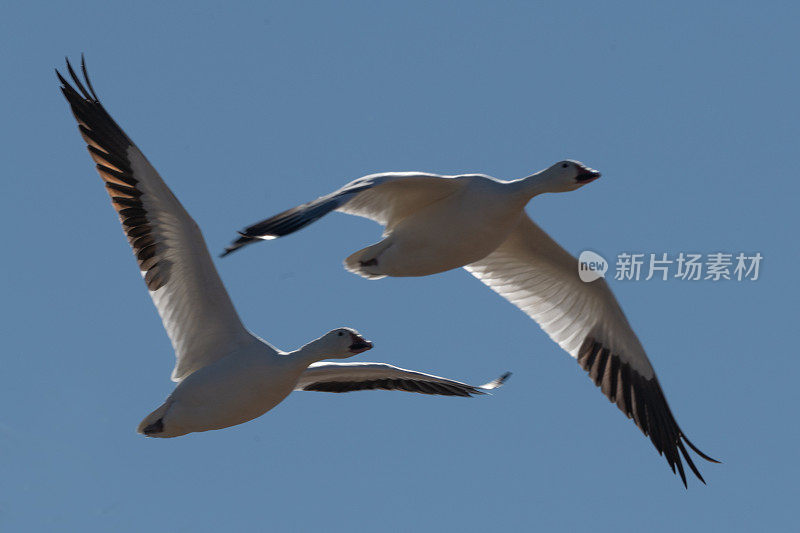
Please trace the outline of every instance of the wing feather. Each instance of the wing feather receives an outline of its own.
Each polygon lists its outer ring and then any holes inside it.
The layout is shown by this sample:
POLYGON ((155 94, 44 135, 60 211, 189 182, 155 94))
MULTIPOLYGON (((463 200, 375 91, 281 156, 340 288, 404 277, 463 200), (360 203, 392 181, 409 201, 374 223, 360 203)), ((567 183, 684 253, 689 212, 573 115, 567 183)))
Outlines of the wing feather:
POLYGON ((369 175, 353 181, 336 191, 315 200, 287 210, 247 227, 240 232, 240 237, 231 243, 221 255, 225 256, 249 244, 262 240, 268 240, 290 234, 310 224, 334 210, 371 219, 385 226, 388 231, 401 220, 410 214, 457 191, 461 186, 459 181, 450 176, 444 176, 415 172, 399 172, 369 175))
POLYGON ((648 436, 659 453, 664 455, 673 472, 677 469, 684 483, 686 479, 681 456, 699 479, 703 479, 686 450, 684 443, 706 460, 717 462, 700 451, 684 436, 667 403, 650 361, 613 295, 603 278, 586 284, 579 279, 577 261, 525 215, 507 240, 486 258, 464 268, 534 319, 550 337, 574 358, 606 396, 648 436))
POLYGON ((511 373, 507 373, 493 381, 480 386, 475 386, 433 375, 405 369, 382 363, 337 363, 321 362, 312 364, 301 376, 294 390, 333 392, 339 393, 360 390, 398 390, 426 394, 469 397, 502 386, 511 373))
POLYGON ((171 379, 177 381, 254 339, 243 326, 216 271, 199 228, 142 153, 105 110, 93 89, 82 61, 83 84, 68 61, 67 70, 77 90, 57 71, 63 93, 70 105, 90 154, 105 185, 136 258, 148 289, 175 350, 176 364, 171 379))

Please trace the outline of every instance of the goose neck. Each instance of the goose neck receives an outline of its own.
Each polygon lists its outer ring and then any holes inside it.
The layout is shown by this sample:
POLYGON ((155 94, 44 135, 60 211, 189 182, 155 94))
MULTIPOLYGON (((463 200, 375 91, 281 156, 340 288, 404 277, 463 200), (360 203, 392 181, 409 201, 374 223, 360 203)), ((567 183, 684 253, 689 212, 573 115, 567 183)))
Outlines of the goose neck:
POLYGON ((310 342, 289 354, 293 358, 307 366, 311 364, 331 357, 320 338, 315 340, 310 342))
POLYGON ((512 183, 520 195, 527 201, 538 195, 548 192, 550 192, 549 181, 549 177, 546 170, 545 170, 515 181, 512 183))

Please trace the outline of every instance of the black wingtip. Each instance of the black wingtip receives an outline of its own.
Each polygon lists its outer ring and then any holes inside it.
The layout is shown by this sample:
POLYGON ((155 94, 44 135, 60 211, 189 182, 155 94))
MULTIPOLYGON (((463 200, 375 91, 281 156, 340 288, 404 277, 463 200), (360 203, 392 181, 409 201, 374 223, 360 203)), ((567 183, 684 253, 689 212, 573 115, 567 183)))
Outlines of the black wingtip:
POLYGON ((234 252, 247 245, 260 240, 257 238, 251 237, 241 232, 237 232, 240 236, 237 240, 233 241, 230 245, 226 247, 222 253, 220 253, 219 257, 222 258, 234 252))
POLYGON ((277 238, 281 236, 276 234, 270 233, 259 232, 250 228, 248 228, 242 231, 237 231, 238 234, 243 238, 249 239, 250 241, 263 240, 269 240, 277 238))
POLYGON ((511 372, 506 372, 499 377, 479 387, 475 387, 476 391, 481 394, 487 394, 483 391, 490 391, 499 388, 504 385, 506 381, 512 374, 511 372))
POLYGON ((81 69, 88 88, 91 94, 95 101, 100 101, 92 85, 86 66, 85 58, 83 53, 81 53, 81 69))
POLYGON ((682 435, 684 442, 696 453, 701 457, 707 461, 718 464, 722 464, 722 462, 713 458, 712 458, 701 451, 684 435, 682 435))
POLYGON ((57 68, 54 69, 58 79, 62 86, 61 88, 63 89, 66 87, 67 83, 66 81, 57 68))

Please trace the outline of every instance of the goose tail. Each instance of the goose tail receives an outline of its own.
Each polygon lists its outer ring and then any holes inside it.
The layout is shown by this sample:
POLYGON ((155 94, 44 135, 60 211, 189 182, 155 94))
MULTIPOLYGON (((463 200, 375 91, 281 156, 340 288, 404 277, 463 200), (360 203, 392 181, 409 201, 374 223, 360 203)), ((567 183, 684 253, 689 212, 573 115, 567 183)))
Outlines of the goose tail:
POLYGON ((163 419, 169 409, 171 402, 168 400, 142 420, 137 429, 137 432, 149 437, 158 437, 163 436, 164 430, 164 423, 163 419))

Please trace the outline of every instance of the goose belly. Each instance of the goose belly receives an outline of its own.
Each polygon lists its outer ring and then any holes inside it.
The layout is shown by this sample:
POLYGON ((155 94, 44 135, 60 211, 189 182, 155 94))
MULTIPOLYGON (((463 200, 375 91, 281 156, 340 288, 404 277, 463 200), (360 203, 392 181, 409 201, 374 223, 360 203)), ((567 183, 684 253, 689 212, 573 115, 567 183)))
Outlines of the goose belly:
POLYGON ((264 368, 254 365, 228 364, 215 364, 197 371, 188 377, 176 388, 171 397, 172 404, 164 419, 165 430, 170 433, 177 432, 181 434, 219 429, 240 424, 261 416, 283 401, 292 391, 299 374, 292 369, 275 366, 264 368))
POLYGON ((464 266, 484 258, 498 247, 508 236, 517 223, 521 215, 521 210, 498 209, 494 210, 477 210, 462 199, 456 198, 444 205, 437 204, 406 219, 396 226, 390 235, 391 243, 379 258, 379 266, 382 272, 390 276, 425 276, 464 266))

